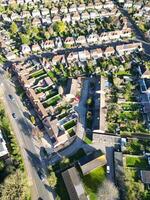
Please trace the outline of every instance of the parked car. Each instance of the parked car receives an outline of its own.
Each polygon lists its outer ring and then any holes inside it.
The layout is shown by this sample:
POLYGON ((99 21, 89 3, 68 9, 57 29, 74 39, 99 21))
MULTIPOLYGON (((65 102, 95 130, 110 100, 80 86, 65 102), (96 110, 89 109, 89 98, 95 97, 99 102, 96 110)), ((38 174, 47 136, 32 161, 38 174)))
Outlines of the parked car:
POLYGON ((107 165, 106 170, 107 174, 111 173, 110 172, 110 167, 111 166, 107 165))
POLYGON ((12 113, 13 118, 16 119, 17 117, 15 113, 12 113))

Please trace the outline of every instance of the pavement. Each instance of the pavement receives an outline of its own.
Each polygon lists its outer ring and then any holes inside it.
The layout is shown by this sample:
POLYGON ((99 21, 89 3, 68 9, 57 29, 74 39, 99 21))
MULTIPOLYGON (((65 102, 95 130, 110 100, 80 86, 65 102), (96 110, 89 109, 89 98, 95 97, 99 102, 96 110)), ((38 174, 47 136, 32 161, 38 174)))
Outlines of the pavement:
POLYGON ((0 77, 1 89, 3 89, 3 102, 13 130, 16 135, 21 151, 23 158, 27 175, 28 175, 29 183, 31 190, 32 200, 36 200, 40 197, 44 200, 53 200, 55 195, 55 194, 47 184, 46 178, 42 183, 42 181, 37 172, 41 171, 44 176, 46 176, 43 167, 43 163, 42 165, 40 154, 39 156, 40 148, 38 152, 37 149, 41 147, 37 146, 35 146, 35 138, 32 137, 32 131, 33 127, 26 117, 24 116, 24 112, 23 108, 22 103, 16 94, 13 86, 9 80, 5 78, 4 72, 1 68, 0 71, 0 77), (12 112, 16 114, 16 118, 15 120, 12 116, 12 112), (9 94, 13 96, 14 100, 9 99, 9 94))

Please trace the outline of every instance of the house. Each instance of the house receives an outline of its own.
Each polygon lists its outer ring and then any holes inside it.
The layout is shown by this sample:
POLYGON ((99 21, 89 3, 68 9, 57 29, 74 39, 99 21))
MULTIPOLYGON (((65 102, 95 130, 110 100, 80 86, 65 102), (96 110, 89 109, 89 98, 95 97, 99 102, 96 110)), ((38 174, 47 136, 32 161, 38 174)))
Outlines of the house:
POLYGON ((131 43, 127 44, 119 45, 116 46, 116 50, 120 56, 121 55, 122 55, 126 53, 127 54, 129 54, 134 51, 138 49, 140 52, 142 49, 142 43, 138 42, 140 43, 131 43))
POLYGON ((20 16, 16 13, 12 13, 11 16, 11 20, 13 21, 17 19, 20 19, 20 16))
POLYGON ((87 50, 82 50, 84 51, 80 51, 78 52, 79 56, 79 60, 82 62, 90 59, 91 57, 90 52, 87 50))
POLYGON ((31 0, 24 0, 26 4, 33 4, 33 1, 31 0))
POLYGON ((103 4, 101 2, 97 2, 94 4, 94 8, 99 11, 103 8, 103 4))
POLYGON ((106 156, 104 155, 99 155, 101 154, 97 151, 96 151, 92 153, 86 156, 85 156, 78 161, 80 162, 78 162, 83 175, 89 174, 91 171, 99 167, 105 166, 107 163, 106 156))
POLYGON ((134 8, 138 10, 140 10, 143 5, 144 4, 140 1, 141 2, 135 2, 134 4, 134 8))
POLYGON ((3 137, 1 130, 0 131, 0 159, 5 158, 9 157, 8 156, 8 152, 9 153, 7 148, 6 143, 3 137))
POLYGON ((44 16, 49 15, 49 9, 47 8, 41 8, 41 14, 44 16))
POLYGON ((42 120, 44 121, 42 121, 47 132, 51 137, 52 145, 53 143, 54 148, 59 147, 57 146, 64 144, 67 140, 68 142, 69 137, 67 133, 64 130, 60 129, 58 120, 57 119, 51 120, 50 117, 46 117, 46 118, 42 120))
POLYGON ((76 4, 72 4, 69 8, 69 12, 71 13, 72 12, 76 12, 77 11, 77 7, 76 4))
POLYGON ((71 17, 69 13, 67 14, 66 14, 62 17, 62 21, 69 23, 71 21, 71 17))
POLYGON ((46 85, 48 86, 52 86, 54 84, 50 77, 46 77, 43 79, 46 85))
POLYGON ((63 55, 56 55, 52 58, 52 62, 55 66, 57 63, 65 63, 66 61, 65 60, 65 56, 63 55))
POLYGON ((55 15, 52 19, 52 21, 53 23, 59 21, 61 21, 60 15, 55 15))
POLYGON ((12 61, 16 59, 17 58, 16 54, 15 54, 12 52, 8 52, 5 56, 7 60, 12 61))
POLYGON ((58 8, 54 7, 51 9, 51 14, 54 15, 58 14, 59 13, 58 8))
POLYGON ((93 19, 97 18, 99 16, 97 11, 95 10, 91 11, 90 12, 90 18, 93 19))
POLYGON ((2 17, 4 21, 11 22, 10 16, 9 18, 6 14, 1 14, 2 17))
POLYGON ((44 16, 41 18, 42 24, 47 24, 47 25, 51 24, 52 21, 51 20, 50 15, 45 15, 47 16, 44 16))
POLYGON ((79 21, 80 19, 80 14, 77 12, 73 12, 71 17, 72 19, 72 21, 76 22, 74 21, 79 21))
POLYGON ((81 20, 84 20, 82 21, 89 19, 90 19, 90 14, 86 11, 85 11, 81 13, 81 20))
POLYGON ((104 54, 107 58, 108 57, 112 55, 114 55, 115 51, 116 50, 112 47, 107 47, 104 52, 104 54))
POLYGON ((112 10, 114 7, 114 3, 111 1, 107 1, 109 2, 105 2, 104 7, 103 5, 104 9, 108 9, 112 10))
POLYGON ((62 176, 66 187, 70 198, 70 200, 88 200, 88 197, 87 197, 82 183, 78 172, 77 171, 75 167, 71 167, 73 168, 68 169, 62 173, 62 176))
POLYGON ((21 16, 23 18, 27 18, 31 17, 31 15, 29 11, 22 11, 21 16))
POLYGON ((23 54, 29 54, 31 51, 30 47, 28 45, 24 44, 22 45, 21 46, 21 50, 23 54))
POLYGON ((33 52, 36 52, 41 51, 41 47, 37 44, 34 44, 34 46, 33 44, 31 48, 33 52))
POLYGON ((79 36, 76 40, 76 44, 79 45, 85 45, 86 44, 86 40, 85 36, 79 36))
POLYGON ((38 100, 37 102, 34 102, 34 106, 41 120, 42 119, 43 119, 47 117, 48 115, 45 108, 44 107, 42 103, 38 100))
POLYGON ((87 41, 89 44, 96 43, 97 43, 97 42, 99 38, 98 34, 93 33, 88 36, 87 37, 87 41))
POLYGON ((89 3, 86 5, 86 9, 89 9, 90 10, 95 8, 93 3, 89 3))
POLYGON ((79 4, 77 9, 78 9, 79 12, 83 12, 86 8, 85 4, 79 4))
POLYGON ((68 12, 68 11, 67 7, 63 6, 60 8, 60 12, 63 13, 67 14, 68 12))
POLYGON ((46 41, 42 43, 43 48, 45 49, 54 48, 55 47, 54 42, 53 40, 46 40, 46 41))
POLYGON ((24 4, 24 0, 17 0, 17 4, 23 5, 24 4))
POLYGON ((102 32, 99 37, 100 42, 107 41, 109 41, 109 32, 102 32))
POLYGON ((122 38, 127 37, 131 37, 132 35, 132 29, 130 28, 124 28, 126 29, 122 29, 121 33, 121 37, 124 37, 122 38))
POLYGON ((131 8, 133 5, 133 1, 130 0, 124 3, 124 8, 127 9, 131 8))
POLYGON ((41 25, 41 21, 39 17, 38 19, 37 17, 32 20, 32 25, 36 26, 40 26, 41 25))
POLYGON ((72 52, 68 54, 67 58, 67 62, 70 63, 75 62, 79 60, 78 56, 78 52, 72 52))
POLYGON ((90 50, 91 57, 94 59, 99 59, 97 58, 103 57, 103 52, 101 48, 96 48, 98 49, 94 49, 90 50))
POLYGON ((141 170, 140 173, 141 177, 141 181, 149 188, 150 184, 150 170, 141 170))
POLYGON ((81 89, 81 80, 79 78, 75 79, 71 78, 72 79, 68 79, 65 93, 66 94, 66 98, 70 101, 70 100, 75 98, 78 93, 81 89))
POLYGON ((64 42, 65 45, 70 45, 68 46, 72 45, 70 46, 74 45, 74 38, 72 37, 67 37, 64 42))
POLYGON ((37 17, 41 17, 41 14, 39 10, 35 10, 35 8, 32 12, 32 16, 33 18, 37 17))

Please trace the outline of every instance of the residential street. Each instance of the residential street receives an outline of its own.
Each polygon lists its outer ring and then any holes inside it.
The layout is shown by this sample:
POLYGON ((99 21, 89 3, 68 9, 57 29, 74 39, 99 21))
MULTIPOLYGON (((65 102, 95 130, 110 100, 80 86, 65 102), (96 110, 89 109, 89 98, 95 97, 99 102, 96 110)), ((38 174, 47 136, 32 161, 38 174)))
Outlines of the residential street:
POLYGON ((147 42, 147 41, 143 33, 138 27, 135 22, 125 9, 121 8, 118 3, 116 3, 118 6, 118 8, 123 15, 128 18, 128 19, 132 26, 132 28, 136 36, 136 40, 140 42, 142 42, 145 53, 149 56, 150 56, 150 42, 147 42))
POLYGON ((21 102, 17 96, 16 95, 13 87, 12 87, 10 81, 5 78, 3 74, 5 72, 2 70, 0 70, 0 82, 4 92, 3 99, 5 106, 5 108, 11 122, 12 127, 15 133, 20 146, 22 152, 21 152, 24 159, 25 166, 29 179, 29 183, 31 188, 32 194, 32 200, 36 200, 40 197, 44 200, 54 199, 52 194, 53 193, 48 191, 48 189, 43 185, 47 183, 44 181, 42 182, 37 172, 37 170, 42 172, 43 176, 44 175, 44 171, 42 168, 42 166, 40 158, 37 152, 33 143, 33 138, 31 134, 32 132, 32 126, 28 121, 24 115, 24 111, 22 109, 21 102), (16 119, 13 119, 12 114, 13 113, 17 114, 16 115, 16 119), (13 96, 14 100, 10 100, 9 95, 10 94, 13 96))

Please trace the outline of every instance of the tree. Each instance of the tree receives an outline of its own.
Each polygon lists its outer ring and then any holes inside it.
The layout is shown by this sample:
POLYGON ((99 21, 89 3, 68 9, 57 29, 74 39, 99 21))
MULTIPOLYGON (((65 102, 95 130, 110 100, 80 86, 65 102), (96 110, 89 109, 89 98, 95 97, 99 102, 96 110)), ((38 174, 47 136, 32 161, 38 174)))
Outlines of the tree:
POLYGON ((5 166, 4 161, 2 159, 0 162, 0 172, 3 171, 3 170, 5 166))
POLYGON ((23 174, 19 170, 14 173, 10 175, 5 179, 3 184, 0 185, 1 196, 1 200, 14 200, 12 199, 18 200, 23 199, 27 199, 28 194, 27 189, 25 186, 25 180, 23 174))
POLYGON ((22 44, 26 44, 29 45, 30 43, 30 39, 28 35, 22 34, 20 36, 22 44))
POLYGON ((90 96, 87 100, 87 104, 88 106, 92 106, 92 104, 93 102, 91 97, 90 96))
POLYGON ((103 184, 102 185, 99 190, 98 195, 98 200, 103 200, 101 199, 106 200, 114 200, 118 199, 119 195, 118 189, 117 189, 113 183, 108 180, 104 180, 103 184))
POLYGON ((56 186, 57 182, 57 178, 54 171, 51 171, 48 177, 48 181, 51 187, 54 188, 56 186))
POLYGON ((69 165, 70 161, 69 158, 68 158, 64 156, 63 157, 60 163, 60 167, 63 168, 69 165))
POLYGON ((16 23, 14 22, 13 21, 10 27, 11 30, 13 34, 16 34, 18 31, 18 27, 16 23))
POLYGON ((30 118, 30 119, 33 125, 34 123, 35 125, 35 117, 32 115, 30 118))
POLYGON ((47 31, 46 32, 45 30, 44 35, 47 40, 50 38, 50 33, 47 31))
POLYGON ((67 31, 67 27, 65 22, 61 21, 59 21, 55 23, 53 27, 55 31, 56 32, 61 35, 67 31))

